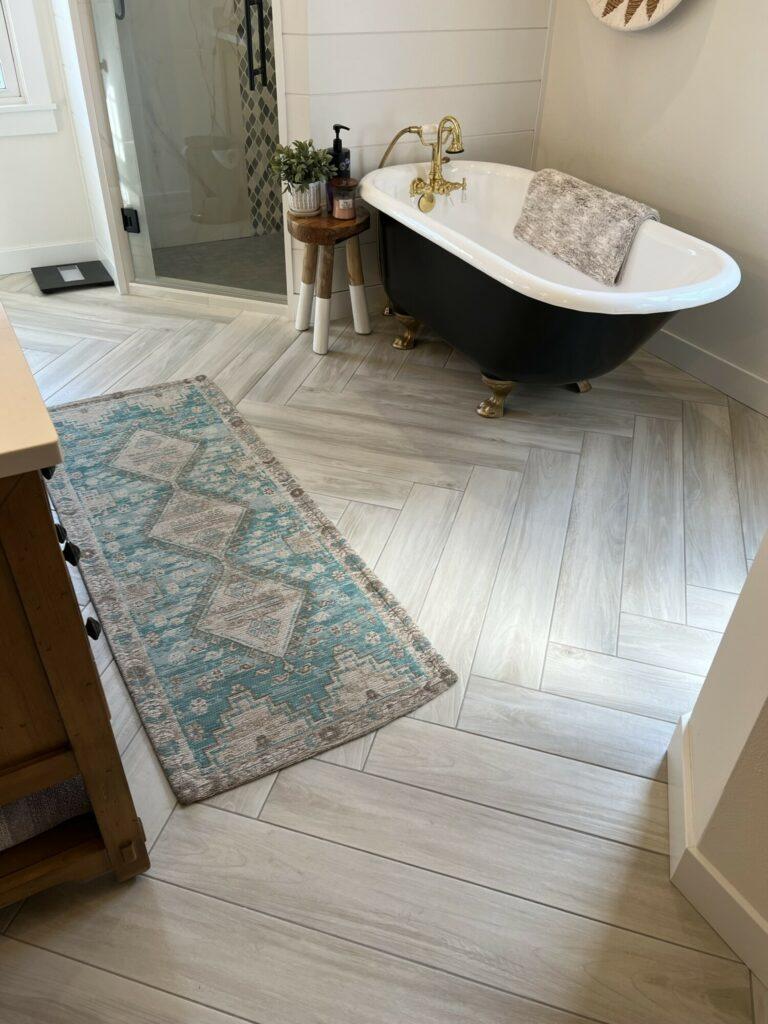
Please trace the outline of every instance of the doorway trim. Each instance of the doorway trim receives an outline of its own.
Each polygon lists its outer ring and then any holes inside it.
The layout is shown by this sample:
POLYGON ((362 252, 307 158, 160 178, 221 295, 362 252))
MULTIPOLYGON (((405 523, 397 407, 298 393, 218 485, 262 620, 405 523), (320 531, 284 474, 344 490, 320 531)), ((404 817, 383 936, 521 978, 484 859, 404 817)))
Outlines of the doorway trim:
MULTIPOLYGON (((89 130, 100 168, 99 181, 103 206, 109 229, 116 287, 120 293, 166 298, 172 301, 219 305, 289 318, 295 314, 297 298, 294 294, 294 279, 290 237, 285 227, 288 200, 283 196, 283 236, 287 294, 285 302, 273 302, 230 295, 223 292, 176 288, 161 284, 137 282, 132 258, 126 235, 122 228, 120 208, 123 204, 94 25, 91 4, 66 0, 74 32, 80 74, 86 99, 89 130)), ((274 50, 278 116, 278 136, 281 144, 288 142, 282 0, 273 0, 274 50)))

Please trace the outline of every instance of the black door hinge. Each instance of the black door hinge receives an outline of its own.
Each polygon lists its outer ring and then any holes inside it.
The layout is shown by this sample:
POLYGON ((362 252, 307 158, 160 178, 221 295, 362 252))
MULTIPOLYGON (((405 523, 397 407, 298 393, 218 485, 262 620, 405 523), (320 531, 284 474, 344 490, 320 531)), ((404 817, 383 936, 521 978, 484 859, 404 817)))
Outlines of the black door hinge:
POLYGON ((129 233, 140 233, 140 225, 138 212, 135 208, 125 207, 121 209, 122 219, 124 230, 129 233))

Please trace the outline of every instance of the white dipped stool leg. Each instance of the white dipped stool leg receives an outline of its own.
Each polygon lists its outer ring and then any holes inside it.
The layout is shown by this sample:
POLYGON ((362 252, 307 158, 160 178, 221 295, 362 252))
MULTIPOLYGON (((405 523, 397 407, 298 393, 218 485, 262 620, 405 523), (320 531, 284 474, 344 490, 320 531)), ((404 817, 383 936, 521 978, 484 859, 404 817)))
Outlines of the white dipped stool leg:
POLYGON ((330 312, 334 255, 334 244, 321 246, 320 254, 320 266, 315 307, 313 346, 314 353, 323 354, 328 353, 330 312))
POLYGON ((359 236, 355 235, 346 241, 346 253, 348 276, 354 327, 356 333, 365 335, 371 333, 370 320, 365 291, 359 240, 359 236))
POLYGON ((301 282, 295 324, 296 330, 303 331, 307 330, 310 324, 318 255, 318 246, 313 244, 307 244, 305 248, 301 282))

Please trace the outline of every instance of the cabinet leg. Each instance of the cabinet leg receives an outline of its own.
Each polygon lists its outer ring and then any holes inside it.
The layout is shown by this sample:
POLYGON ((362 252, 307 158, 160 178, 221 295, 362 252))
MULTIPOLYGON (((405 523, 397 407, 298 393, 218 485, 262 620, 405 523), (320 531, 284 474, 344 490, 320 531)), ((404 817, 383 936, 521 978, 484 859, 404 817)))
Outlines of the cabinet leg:
POLYGON ((299 297, 296 315, 295 326, 296 330, 303 331, 308 329, 310 323, 318 256, 318 246, 308 244, 305 248, 299 297))
POLYGON ((351 300, 354 328, 356 333, 366 335, 371 333, 370 319, 366 299, 360 248, 359 236, 353 236, 346 241, 346 255, 349 287, 351 300))
POLYGON ((328 348, 330 313, 330 303, 331 299, 334 256, 334 244, 322 246, 320 250, 320 266, 318 279, 317 294, 315 302, 315 317, 313 341, 313 349, 316 354, 327 354, 328 348))

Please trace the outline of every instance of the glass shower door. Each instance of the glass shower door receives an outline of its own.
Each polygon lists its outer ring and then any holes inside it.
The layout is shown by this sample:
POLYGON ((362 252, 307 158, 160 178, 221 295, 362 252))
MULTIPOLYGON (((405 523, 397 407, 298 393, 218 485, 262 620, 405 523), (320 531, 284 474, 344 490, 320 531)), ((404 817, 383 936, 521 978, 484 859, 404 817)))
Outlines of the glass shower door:
POLYGON ((139 230, 128 233, 137 281, 281 300, 286 293, 281 191, 269 170, 269 160, 279 139, 273 36, 272 0, 91 0, 124 207, 136 211, 139 230))

